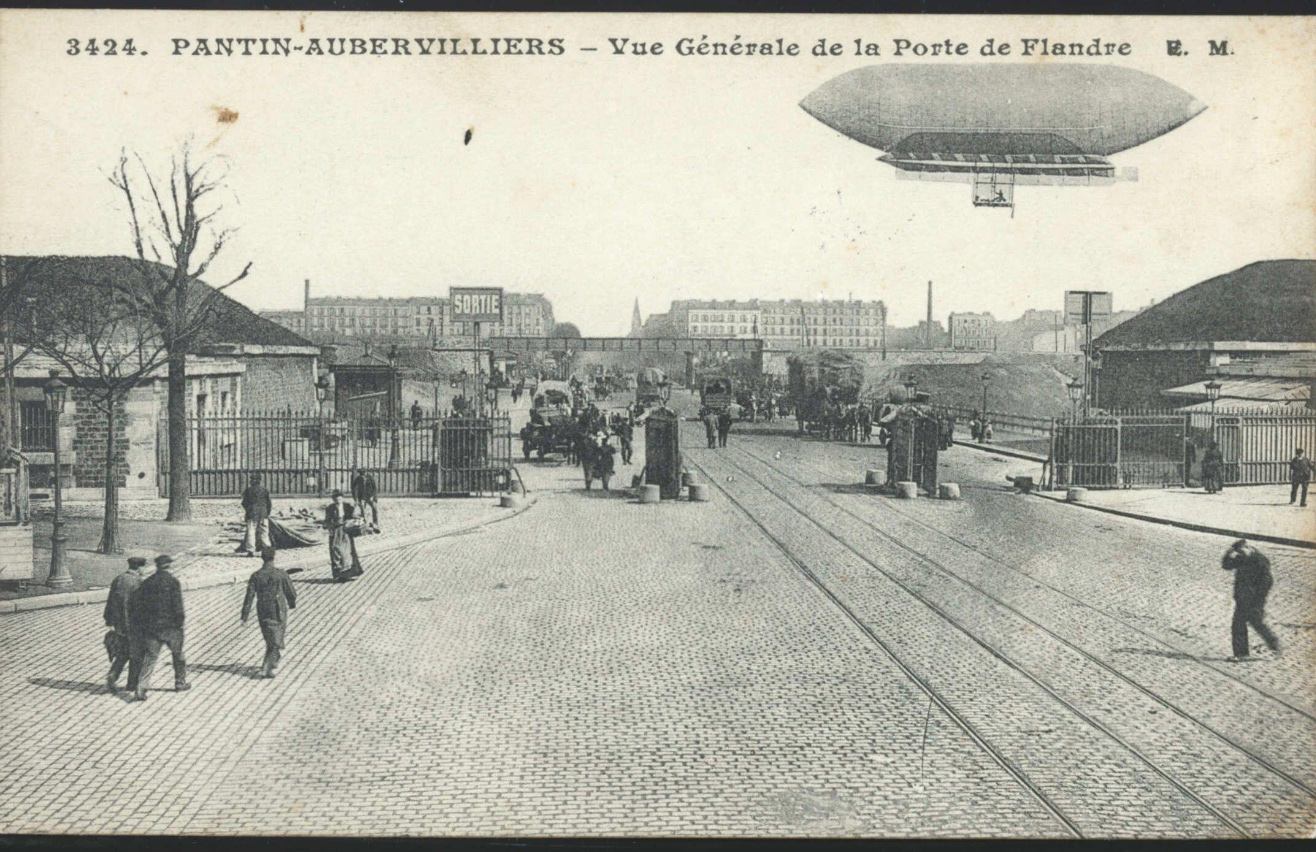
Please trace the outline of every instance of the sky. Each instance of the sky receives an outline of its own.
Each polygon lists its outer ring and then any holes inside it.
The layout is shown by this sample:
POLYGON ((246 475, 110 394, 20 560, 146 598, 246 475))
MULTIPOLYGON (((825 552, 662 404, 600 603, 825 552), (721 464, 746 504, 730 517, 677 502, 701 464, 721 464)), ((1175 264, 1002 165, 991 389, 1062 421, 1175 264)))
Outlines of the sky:
POLYGON ((254 309, 299 309, 306 278, 316 295, 445 296, 451 286, 493 286, 548 295, 559 321, 574 321, 586 335, 624 334, 637 298, 645 316, 684 298, 860 298, 885 300, 893 325, 912 325, 924 316, 927 281, 935 282, 935 314, 943 323, 949 311, 988 311, 1005 320, 1029 308, 1059 309, 1065 289, 1112 290, 1117 310, 1137 307, 1258 259, 1316 256, 1316 24, 1291 19, 887 18, 772 16, 528 16, 6 11, 0 14, 0 251, 11 254, 130 254, 132 246, 123 206, 106 176, 124 147, 161 166, 185 138, 229 169, 223 222, 239 229, 206 279, 221 284, 251 262, 251 274, 228 292, 254 309), (904 182, 869 149, 818 123, 797 106, 807 93, 840 73, 874 62, 982 60, 893 57, 892 39, 966 41, 973 52, 985 37, 1131 42, 1132 55, 1111 60, 1160 76, 1208 104, 1206 112, 1160 139, 1111 157, 1116 166, 1137 168, 1140 180, 1106 187, 1019 187, 1016 213, 972 207, 968 184, 904 182), (566 51, 557 57, 171 57, 171 39, 223 36, 350 37, 528 36, 565 39, 566 51), (803 47, 799 57, 681 57, 673 52, 677 38, 706 34, 713 40, 787 38, 803 47), (67 55, 67 39, 131 37, 148 56, 67 55), (880 45, 881 58, 807 55, 823 37, 852 46, 856 36, 880 45), (612 56, 608 37, 664 42, 662 56, 612 56), (1233 55, 1208 57, 1205 39, 1228 38, 1233 55), (1168 39, 1182 39, 1189 56, 1167 57, 1168 39))

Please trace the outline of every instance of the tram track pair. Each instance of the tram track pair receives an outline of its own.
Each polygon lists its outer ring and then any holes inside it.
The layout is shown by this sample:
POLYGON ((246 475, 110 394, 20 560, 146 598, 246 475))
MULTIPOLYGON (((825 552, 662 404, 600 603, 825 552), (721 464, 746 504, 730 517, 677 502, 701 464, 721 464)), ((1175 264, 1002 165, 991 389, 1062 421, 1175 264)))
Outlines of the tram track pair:
MULTIPOLYGON (((888 512, 946 539, 1017 575, 1138 634, 1182 658, 1191 660, 1216 673, 1316 724, 1316 716, 1282 697, 1269 692, 1224 667, 1214 665, 1209 661, 1109 611, 1096 606, 1023 570, 976 544, 903 511, 889 501, 881 501, 876 504, 881 511, 888 512)), ((897 538, 840 503, 820 494, 815 495, 873 529, 875 533, 922 559, 934 561, 925 554, 910 548, 897 538)), ((805 489, 811 489, 812 485, 772 465, 769 460, 738 446, 739 451, 774 470, 778 474, 805 489)), ((969 583, 938 562, 935 566, 962 582, 969 583)), ((1315 797, 1316 793, 1309 785, 1298 785, 1315 797)), ((960 487, 965 490, 975 490, 974 486, 960 487)), ((982 594, 990 596, 985 590, 978 589, 982 594)))
MULTIPOLYGON (((795 502, 745 466, 720 455, 718 463, 731 466, 809 522, 822 533, 888 579, 959 632, 1057 701, 1065 710, 1111 740, 1220 823, 1243 838, 1251 836, 1248 830, 1160 766, 1143 751, 1077 706, 997 647, 979 637, 958 619, 909 584, 880 566, 834 531, 812 517, 795 502)), ((898 668, 1023 787, 1074 835, 1084 836, 1080 828, 1026 773, 991 743, 900 656, 777 534, 768 528, 740 498, 712 475, 708 477, 744 515, 745 514, 802 574, 895 663, 898 668)), ((836 501, 819 494, 819 498, 852 517, 914 557, 1027 621, 1157 702, 1209 732, 1271 774, 1310 797, 1316 797, 1315 791, 1233 740, 1196 719, 1002 601, 956 574, 930 557, 911 548, 836 501)), ((746 450, 740 451, 802 489, 810 486, 746 450)), ((708 472, 695 458, 694 464, 708 472)))

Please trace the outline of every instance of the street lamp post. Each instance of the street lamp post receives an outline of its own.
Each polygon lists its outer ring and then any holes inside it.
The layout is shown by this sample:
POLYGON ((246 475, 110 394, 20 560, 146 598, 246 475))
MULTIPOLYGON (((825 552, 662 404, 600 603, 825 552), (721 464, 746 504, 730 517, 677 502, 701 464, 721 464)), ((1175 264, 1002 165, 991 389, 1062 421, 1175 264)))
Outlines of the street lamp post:
POLYGON ((1212 380, 1206 382, 1204 386, 1211 405, 1210 409, 1211 417, 1210 437, 1212 442, 1216 440, 1216 403, 1219 397, 1222 386, 1219 382, 1212 380))
POLYGON ((387 355, 389 370, 389 413, 390 445, 388 467, 393 468, 397 466, 398 456, 398 420, 397 415, 399 388, 398 389, 397 366, 399 355, 397 345, 392 345, 387 355))
POLYGON ((46 405, 52 416, 54 476, 54 509, 52 523, 51 556, 50 568, 46 585, 55 588, 71 585, 73 581, 65 560, 65 548, 66 538, 63 532, 61 463, 59 421, 67 398, 68 386, 58 379, 58 371, 50 370, 50 379, 43 387, 46 405))
POLYGON ((1100 350, 1093 350, 1090 360, 1090 367, 1092 387, 1091 392, 1085 399, 1085 417, 1090 416, 1092 407, 1099 408, 1100 373, 1102 368, 1102 356, 1100 350))
POLYGON ((327 373, 321 375, 315 386, 315 390, 318 407, 319 424, 318 471, 317 488, 319 494, 323 495, 326 490, 325 486, 327 462, 325 455, 328 443, 327 426, 325 418, 325 404, 327 400, 330 387, 329 379, 327 373))
POLYGON ((1084 393, 1085 386, 1080 380, 1076 379, 1069 383, 1068 388, 1069 395, 1071 402, 1071 420, 1077 422, 1077 406, 1084 393))
POLYGON ((1068 431, 1069 441, 1067 453, 1067 485, 1074 486, 1074 461, 1075 449, 1079 443, 1076 439, 1076 430, 1073 428, 1077 421, 1077 405, 1085 390, 1085 385, 1080 379, 1074 379, 1068 386, 1068 391, 1071 401, 1071 427, 1068 431))
POLYGON ((981 418, 979 422, 979 426, 978 443, 985 443, 986 439, 986 427, 988 420, 988 416, 987 407, 988 399, 987 395, 990 378, 990 374, 985 372, 981 374, 982 390, 982 395, 981 418))

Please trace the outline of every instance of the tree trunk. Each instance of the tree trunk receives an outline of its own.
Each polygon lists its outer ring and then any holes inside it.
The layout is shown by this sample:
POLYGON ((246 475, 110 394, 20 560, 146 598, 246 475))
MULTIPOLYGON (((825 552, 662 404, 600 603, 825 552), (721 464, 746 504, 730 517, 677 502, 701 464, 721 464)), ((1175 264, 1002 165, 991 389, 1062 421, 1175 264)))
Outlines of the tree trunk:
POLYGON ((169 452, 169 505, 166 520, 170 522, 191 522, 190 493, 190 464, 187 428, 187 387, 184 350, 179 346, 178 351, 170 353, 168 360, 167 403, 168 446, 169 452))
POLYGON ((115 401, 112 397, 108 402, 106 419, 107 427, 106 452, 104 475, 104 503, 102 536, 96 551, 103 554, 113 554, 122 553, 123 549, 119 541, 118 472, 115 433, 116 424, 115 411, 115 401))

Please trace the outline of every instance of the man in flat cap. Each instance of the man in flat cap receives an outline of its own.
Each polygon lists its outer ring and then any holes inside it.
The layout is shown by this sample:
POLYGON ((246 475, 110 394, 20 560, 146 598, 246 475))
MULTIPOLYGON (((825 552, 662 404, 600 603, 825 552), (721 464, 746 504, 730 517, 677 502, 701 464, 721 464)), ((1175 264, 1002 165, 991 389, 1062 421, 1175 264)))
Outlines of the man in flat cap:
POLYGON ((181 692, 191 688, 186 676, 186 663, 183 651, 184 643, 184 609, 180 582, 171 574, 172 558, 166 554, 155 559, 156 571, 142 582, 130 599, 130 623, 140 632, 142 657, 135 696, 136 701, 145 701, 153 669, 162 646, 168 646, 171 652, 175 678, 175 690, 181 692))
POLYGON ((1243 661, 1249 659, 1248 625, 1255 630, 1272 652, 1278 653, 1280 649, 1278 639, 1264 621, 1264 612, 1267 596, 1274 582, 1268 558, 1244 539, 1237 539, 1222 559, 1222 568, 1234 572, 1234 594, 1235 606, 1231 629, 1232 661, 1243 661))
POLYGON ((249 618, 253 601, 256 605, 256 612, 266 647, 262 670, 262 678, 273 678, 285 643, 285 634, 289 610, 296 607, 296 593, 288 574, 274 565, 275 549, 268 547, 262 550, 263 566, 250 576, 240 618, 244 625, 249 618))
POLYGON ((127 688, 135 692, 138 683, 139 667, 138 643, 133 636, 133 626, 129 616, 129 600, 142 582, 141 570, 146 564, 146 558, 134 556, 127 560, 127 569, 114 578, 110 587, 103 616, 106 625, 110 630, 105 641, 111 664, 105 683, 110 692, 118 692, 117 681, 125 666, 129 666, 127 688))

